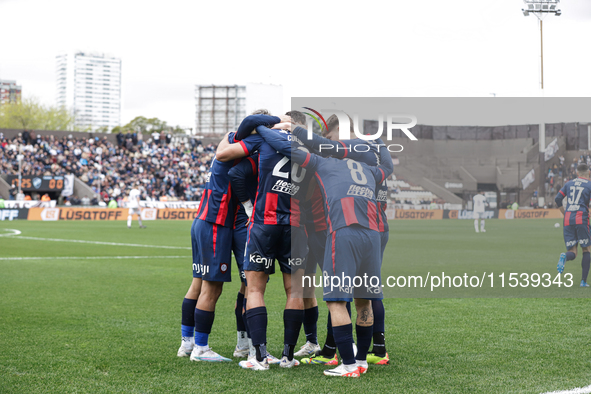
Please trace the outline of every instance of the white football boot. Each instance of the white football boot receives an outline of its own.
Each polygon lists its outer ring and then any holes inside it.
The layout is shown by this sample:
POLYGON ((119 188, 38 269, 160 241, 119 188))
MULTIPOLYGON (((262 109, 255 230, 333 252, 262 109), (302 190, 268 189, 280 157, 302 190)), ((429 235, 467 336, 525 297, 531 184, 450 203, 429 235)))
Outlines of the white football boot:
POLYGON ((329 376, 350 377, 354 377, 356 378, 360 376, 359 368, 356 364, 348 365, 342 364, 337 367, 333 369, 324 370, 324 375, 329 376))
POLYGON ((233 360, 222 356, 215 352, 209 347, 204 350, 200 350, 199 347, 195 346, 191 354, 190 359, 192 361, 220 362, 229 362, 233 360))
POLYGON ((294 356, 298 357, 302 357, 315 354, 316 352, 321 350, 321 348, 318 344, 314 344, 308 341, 300 348, 299 352, 294 353, 294 356))
POLYGON ((240 367, 257 371, 269 370, 269 364, 266 357, 263 362, 259 362, 255 357, 250 359, 241 361, 239 363, 240 367))
POLYGON ((178 348, 177 356, 180 357, 190 357, 191 354, 194 347, 194 337, 183 337, 182 339, 182 343, 179 349, 178 348))

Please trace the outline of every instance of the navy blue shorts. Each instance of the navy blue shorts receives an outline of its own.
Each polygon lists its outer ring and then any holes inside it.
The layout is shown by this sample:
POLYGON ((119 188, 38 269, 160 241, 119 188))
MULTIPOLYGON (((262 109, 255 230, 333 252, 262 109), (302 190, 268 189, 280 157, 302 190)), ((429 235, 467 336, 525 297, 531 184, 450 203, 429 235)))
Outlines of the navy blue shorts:
POLYGON ((381 279, 381 246, 380 233, 358 225, 353 225, 348 227, 340 228, 329 235, 326 245, 323 269, 323 301, 343 301, 352 302, 353 298, 368 299, 383 299, 381 279))
POLYGON ((228 246, 232 245, 232 230, 231 228, 212 223, 199 219, 195 219, 191 228, 191 234, 193 258, 193 277, 214 282, 231 282, 231 248, 228 246))
POLYGON ((305 227, 292 226, 291 231, 291 253, 289 263, 291 270, 294 272, 300 269, 304 269, 306 266, 307 257, 308 253, 308 235, 306 231, 305 227))
POLYGON ((563 227, 563 234, 567 251, 578 244, 582 247, 586 247, 591 246, 590 237, 590 233, 589 226, 585 224, 579 225, 569 225, 563 227))
POLYGON ((290 263, 291 253, 291 225, 268 225, 255 223, 251 223, 248 229, 248 236, 245 256, 244 257, 244 271, 261 271, 267 274, 275 274, 275 258, 279 263, 281 272, 286 273, 291 273, 290 263))
POLYGON ((385 232, 380 232, 380 236, 381 254, 381 259, 383 262, 383 258, 386 246, 389 239, 389 231, 383 231, 385 232))
POLYGON ((305 273, 306 275, 310 275, 316 273, 316 266, 319 266, 322 270, 323 264, 327 237, 329 232, 325 230, 324 231, 312 232, 308 234, 308 256, 307 254, 305 273))
POLYGON ((245 275, 243 267, 246 245, 248 230, 247 226, 243 225, 237 225, 233 231, 232 248, 233 252, 237 265, 241 282, 245 282, 245 275))

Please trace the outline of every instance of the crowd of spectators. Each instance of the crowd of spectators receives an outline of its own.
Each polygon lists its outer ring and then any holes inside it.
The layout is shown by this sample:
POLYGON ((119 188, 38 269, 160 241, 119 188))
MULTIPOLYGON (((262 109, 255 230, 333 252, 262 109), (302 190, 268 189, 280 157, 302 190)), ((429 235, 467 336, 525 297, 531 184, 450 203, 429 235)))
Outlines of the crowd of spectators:
MULTIPOLYGON (((584 163, 591 166, 591 152, 587 152, 577 157, 573 158, 573 162, 567 163, 564 156, 560 156, 558 162, 553 164, 547 171, 545 179, 545 187, 547 206, 553 206, 555 196, 565 183, 577 177, 576 169, 579 164, 584 163)), ((532 198, 531 206, 537 208, 537 194, 536 192, 532 198)))
POLYGON ((0 133, 0 174, 18 174, 17 154, 23 154, 22 174, 39 176, 48 175, 58 176, 72 174, 92 188, 102 201, 120 200, 127 196, 133 185, 139 183, 142 199, 166 201, 196 201, 200 200, 205 178, 215 151, 215 145, 203 146, 199 140, 191 140, 185 143, 171 144, 171 137, 164 135, 144 141, 140 134, 118 134, 116 144, 111 143, 106 137, 78 138, 73 134, 60 138, 50 135, 41 135, 26 131, 9 140, 0 133))

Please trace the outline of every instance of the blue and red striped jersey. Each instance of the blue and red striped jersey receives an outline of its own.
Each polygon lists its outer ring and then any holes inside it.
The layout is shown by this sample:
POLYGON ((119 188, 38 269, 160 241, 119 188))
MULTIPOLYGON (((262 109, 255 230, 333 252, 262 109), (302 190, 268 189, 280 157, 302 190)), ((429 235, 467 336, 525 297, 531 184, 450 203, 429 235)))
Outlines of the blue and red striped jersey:
MULTIPOLYGON (((308 135, 307 130, 299 127, 293 131, 293 135, 305 145, 314 150, 320 155, 324 157, 349 158, 356 161, 365 163, 371 166, 378 166, 382 160, 391 173, 393 170, 393 165, 390 156, 380 155, 381 149, 388 149, 379 137, 374 141, 368 141, 360 139, 353 139, 345 141, 335 141, 313 134, 312 139, 308 139, 308 135)), ((389 227, 386 213, 388 189, 385 180, 377 186, 376 193, 378 216, 378 231, 382 232, 389 231, 389 227)))
POLYGON ((241 203, 242 202, 249 200, 254 204, 256 197, 258 182, 258 163, 259 155, 255 154, 241 159, 240 162, 230 169, 229 173, 233 194, 237 201, 236 217, 234 227, 244 226, 248 221, 248 217, 241 203))
POLYGON ((566 201, 564 218, 564 226, 575 225, 589 225, 589 206, 591 198, 591 180, 580 177, 567 182, 558 193, 555 199, 558 206, 562 206, 565 200, 566 201))
POLYGON ((372 166, 349 159, 325 158, 309 152, 296 143, 293 147, 278 139, 276 133, 263 126, 259 126, 256 131, 265 138, 268 143, 285 155, 291 155, 292 160, 306 170, 314 172, 324 200, 328 215, 327 219, 330 232, 355 224, 377 231, 379 230, 378 221, 378 210, 376 202, 376 193, 377 185, 383 182, 392 172, 392 163, 387 160, 389 153, 384 149, 378 149, 381 163, 377 166, 372 166))
POLYGON ((313 178, 310 187, 313 188, 311 198, 305 202, 306 222, 306 227, 308 231, 312 231, 316 232, 328 230, 326 212, 324 206, 323 196, 315 178, 313 178))
MULTIPOLYGON (((253 223, 275 225, 290 225, 290 198, 295 192, 295 186, 291 181, 291 166, 289 158, 273 149, 259 134, 252 134, 245 138, 239 142, 247 155, 258 150, 259 155, 258 168, 258 185, 256 198, 254 206, 253 223)), ((250 118, 248 116, 243 122, 250 118)))
POLYGON ((233 227, 235 216, 236 203, 232 196, 232 192, 230 182, 229 171, 234 165, 236 161, 224 162, 217 161, 214 156, 209 171, 206 175, 206 182, 196 217, 202 220, 228 227, 233 227))

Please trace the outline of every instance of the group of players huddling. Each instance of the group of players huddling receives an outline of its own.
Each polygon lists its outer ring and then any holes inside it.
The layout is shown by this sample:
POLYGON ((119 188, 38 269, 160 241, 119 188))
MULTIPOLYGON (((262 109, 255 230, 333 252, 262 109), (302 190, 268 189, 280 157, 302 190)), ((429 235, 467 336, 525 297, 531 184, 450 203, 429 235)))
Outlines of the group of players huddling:
POLYGON ((231 362, 208 347, 208 338, 213 326, 216 305, 225 282, 231 281, 231 253, 233 253, 240 273, 241 285, 236 301, 235 310, 238 340, 233 356, 246 359, 238 363, 243 369, 268 370, 271 363, 288 368, 304 363, 337 366, 324 371, 324 375, 357 377, 366 372, 369 364, 388 364, 384 333, 384 312, 381 285, 332 287, 324 280, 323 296, 329 311, 325 346, 320 348, 317 338, 318 305, 311 285, 303 286, 303 277, 314 277, 318 264, 324 276, 352 277, 364 275, 380 278, 382 260, 389 233, 386 215, 386 178, 394 171, 390 154, 380 140, 370 141, 356 138, 352 130, 349 140, 339 141, 338 119, 335 115, 328 119, 321 135, 313 134, 309 140, 304 113, 292 111, 281 117, 272 116, 265 110, 259 110, 244 119, 236 132, 228 133, 219 144, 208 175, 202 199, 191 229, 193 256, 193 281, 182 303, 182 343, 177 356, 205 362, 231 362), (287 298, 284 313, 284 349, 279 360, 267 351, 267 313, 264 297, 269 276, 275 273, 275 259, 279 265, 287 298), (295 353, 295 347, 303 324, 307 342, 295 353), (353 300, 357 311, 355 345, 350 304, 353 300), (343 363, 338 365, 337 348, 343 363))

